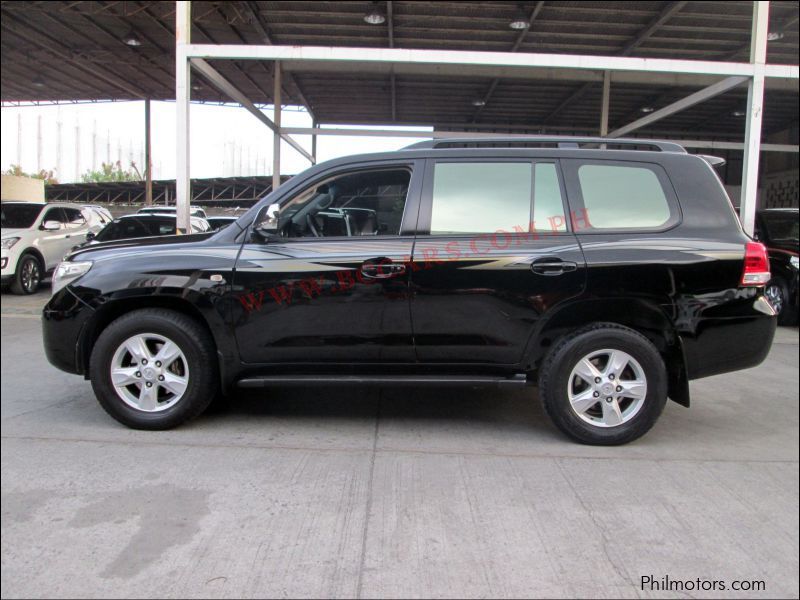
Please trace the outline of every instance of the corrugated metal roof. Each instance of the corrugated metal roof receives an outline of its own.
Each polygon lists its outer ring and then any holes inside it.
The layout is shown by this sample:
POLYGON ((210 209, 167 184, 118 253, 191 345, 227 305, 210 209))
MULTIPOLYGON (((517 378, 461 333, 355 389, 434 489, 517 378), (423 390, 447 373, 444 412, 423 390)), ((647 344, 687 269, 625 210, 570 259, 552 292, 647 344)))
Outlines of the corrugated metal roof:
MULTIPOLYGON (((413 48, 583 54, 714 60, 747 60, 752 12, 752 2, 368 2, 253 1, 197 2, 193 2, 193 41, 201 43, 263 44, 413 48), (376 4, 388 19, 381 25, 369 25, 363 15, 376 4), (521 7, 532 26, 521 32, 508 27, 521 7)), ((71 2, 2 2, 2 101, 174 98, 174 2, 137 1, 71 2), (132 32, 142 43, 135 48, 125 44, 122 39, 132 32)), ((458 76, 415 73, 406 71, 357 73, 304 66, 284 77, 284 103, 309 105, 319 122, 434 125, 440 128, 491 128, 501 131, 596 133, 601 94, 599 83, 561 80, 496 79, 482 75, 458 76), (485 106, 475 107, 475 100, 485 100, 485 106)), ((659 122, 640 133, 651 135, 742 138, 743 118, 734 116, 745 104, 746 90, 737 89, 659 122)), ((659 108, 699 88, 658 85, 656 76, 653 83, 615 83, 612 88, 610 127, 634 120, 646 107, 659 108)), ((798 60, 798 2, 771 2, 770 29, 783 37, 769 43, 768 63, 796 64, 798 60)), ((213 66, 257 103, 270 103, 272 93, 272 65, 254 61, 215 61, 213 66)), ((784 129, 797 121, 798 97, 795 80, 793 89, 768 89, 764 114, 765 133, 784 129)), ((193 99, 212 101, 228 100, 199 77, 193 78, 193 99)))

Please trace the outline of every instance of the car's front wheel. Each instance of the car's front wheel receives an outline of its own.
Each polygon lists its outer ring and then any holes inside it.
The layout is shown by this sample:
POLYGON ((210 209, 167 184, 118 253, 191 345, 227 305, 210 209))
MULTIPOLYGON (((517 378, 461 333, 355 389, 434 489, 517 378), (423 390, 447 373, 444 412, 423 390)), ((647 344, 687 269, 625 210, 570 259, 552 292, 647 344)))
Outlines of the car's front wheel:
POLYGON ((660 415, 667 399, 666 368, 658 351, 648 339, 634 330, 616 324, 598 323, 567 336, 554 346, 542 364, 539 380, 539 395, 547 413, 558 428, 576 441, 597 445, 615 445, 627 443, 640 437, 652 427, 660 415))
POLYGON ((130 427, 140 429, 166 429, 174 427, 197 416, 205 410, 218 391, 219 379, 213 341, 207 330, 193 319, 179 312, 162 309, 142 309, 127 314, 114 321, 102 332, 93 349, 90 361, 90 377, 95 394, 102 407, 115 419, 130 427))
POLYGON ((35 293, 38 289, 41 282, 43 269, 38 259, 32 254, 23 254, 19 260, 14 278, 11 284, 11 291, 16 294, 23 294, 27 295, 35 293))

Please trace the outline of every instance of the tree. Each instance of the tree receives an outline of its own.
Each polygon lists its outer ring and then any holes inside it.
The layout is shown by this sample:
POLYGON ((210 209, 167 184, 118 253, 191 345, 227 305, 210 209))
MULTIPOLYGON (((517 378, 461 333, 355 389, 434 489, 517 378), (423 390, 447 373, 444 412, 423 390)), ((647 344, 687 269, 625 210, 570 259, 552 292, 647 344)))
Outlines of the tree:
POLYGON ((137 167, 135 162, 131 162, 130 167, 124 171, 120 160, 113 163, 107 163, 103 162, 100 170, 90 170, 81 175, 82 182, 112 182, 141 181, 143 178, 137 167))
POLYGON ((58 184, 58 180, 55 178, 53 170, 41 170, 37 173, 27 173, 23 171, 19 165, 12 164, 8 169, 2 172, 3 175, 7 175, 25 177, 44 180, 45 185, 58 184))

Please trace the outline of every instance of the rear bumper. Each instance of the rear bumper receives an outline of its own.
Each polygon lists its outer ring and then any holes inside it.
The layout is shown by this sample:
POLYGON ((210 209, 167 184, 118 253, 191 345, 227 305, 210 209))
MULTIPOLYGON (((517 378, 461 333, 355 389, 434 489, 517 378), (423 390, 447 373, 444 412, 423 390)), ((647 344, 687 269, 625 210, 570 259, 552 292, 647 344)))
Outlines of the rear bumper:
POLYGON ((702 322, 693 336, 681 336, 685 353, 688 378, 695 379, 755 367, 763 361, 770 351, 777 324, 776 316, 762 315, 741 318, 711 319, 702 322))
POLYGON ((85 325, 92 315, 94 311, 71 292, 68 287, 56 293, 47 304, 43 310, 42 317, 42 330, 45 353, 50 363, 61 370, 75 374, 84 374, 84 368, 79 351, 81 334, 85 325))

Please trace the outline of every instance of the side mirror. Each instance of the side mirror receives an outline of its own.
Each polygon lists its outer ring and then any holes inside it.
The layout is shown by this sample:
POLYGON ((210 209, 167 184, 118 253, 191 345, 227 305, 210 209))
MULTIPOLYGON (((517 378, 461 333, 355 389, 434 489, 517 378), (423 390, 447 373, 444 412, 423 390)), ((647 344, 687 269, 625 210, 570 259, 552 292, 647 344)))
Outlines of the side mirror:
POLYGON ((53 220, 47 220, 42 225, 42 229, 46 231, 56 231, 61 229, 61 222, 53 220))
POLYGON ((254 229, 258 233, 266 237, 279 231, 279 219, 280 205, 276 203, 273 203, 259 213, 254 229))
POLYGON ((87 233, 85 238, 87 242, 95 238, 95 232, 90 231, 88 232, 87 233))

